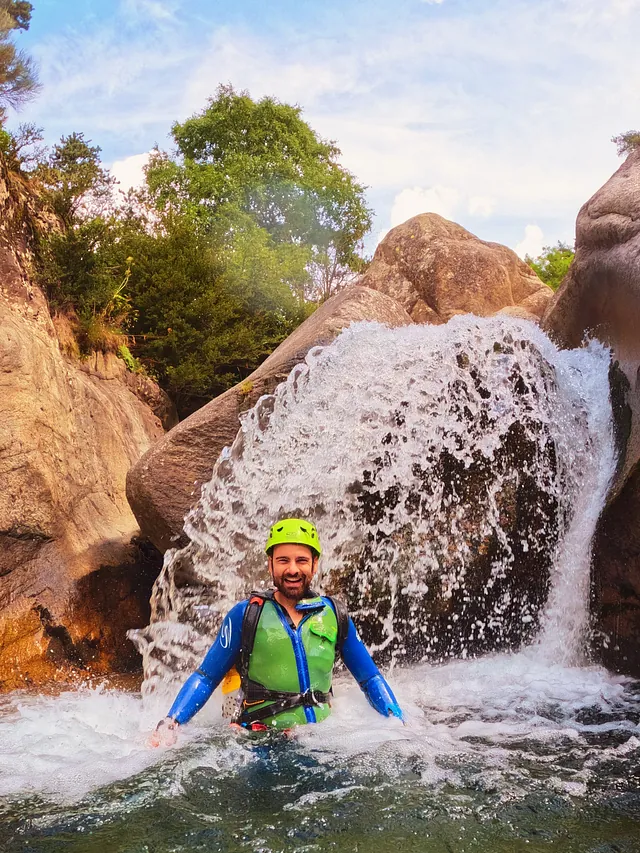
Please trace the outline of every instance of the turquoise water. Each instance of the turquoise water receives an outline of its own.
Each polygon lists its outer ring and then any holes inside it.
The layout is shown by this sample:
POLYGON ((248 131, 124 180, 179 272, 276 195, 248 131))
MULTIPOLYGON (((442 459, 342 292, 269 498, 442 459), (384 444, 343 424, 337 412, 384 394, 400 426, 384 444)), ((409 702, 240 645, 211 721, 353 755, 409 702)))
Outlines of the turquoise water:
POLYGON ((408 726, 378 717, 348 679, 338 681, 335 714, 327 723, 301 730, 294 740, 253 741, 232 735, 219 715, 215 698, 195 722, 183 730, 175 748, 150 750, 145 742, 165 699, 143 700, 131 694, 105 690, 70 691, 57 697, 10 696, 0 710, 0 849, 9 853, 20 851, 154 851, 288 851, 563 851, 597 853, 640 850, 640 685, 593 667, 564 668, 546 665, 527 653, 406 670, 390 676, 407 711, 408 726))

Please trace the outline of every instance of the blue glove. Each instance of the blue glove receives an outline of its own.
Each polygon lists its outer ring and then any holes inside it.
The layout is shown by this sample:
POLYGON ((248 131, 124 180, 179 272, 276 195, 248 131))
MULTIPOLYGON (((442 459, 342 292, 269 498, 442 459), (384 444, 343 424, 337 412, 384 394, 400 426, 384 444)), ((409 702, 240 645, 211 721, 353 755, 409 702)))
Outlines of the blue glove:
POLYGON ((199 670, 191 675, 183 685, 167 715, 173 719, 179 724, 183 724, 189 721, 203 706, 212 695, 215 685, 199 670))
POLYGON ((369 702, 375 710, 384 716, 388 716, 392 715, 404 721, 403 713, 391 689, 383 677, 379 674, 373 676, 366 681, 361 686, 369 702))

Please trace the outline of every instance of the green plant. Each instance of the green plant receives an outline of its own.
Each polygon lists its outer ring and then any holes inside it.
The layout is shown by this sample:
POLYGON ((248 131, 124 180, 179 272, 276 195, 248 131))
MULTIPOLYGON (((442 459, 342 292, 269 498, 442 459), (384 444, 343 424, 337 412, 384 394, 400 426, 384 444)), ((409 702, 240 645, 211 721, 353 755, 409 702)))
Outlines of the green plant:
POLYGON ((0 5, 0 121, 4 121, 8 107, 18 109, 37 93, 39 86, 33 62, 25 53, 17 48, 13 40, 13 35, 16 30, 28 30, 33 6, 24 0, 1 0, 0 5))
POLYGON ((534 258, 526 255, 525 262, 536 272, 540 279, 555 291, 559 287, 567 273, 575 254, 573 249, 568 245, 560 241, 554 246, 546 246, 538 257, 534 258))
POLYGON ((640 148, 640 131, 634 130, 612 137, 611 141, 616 144, 618 156, 625 156, 640 148))
POLYGON ((121 344, 116 351, 117 356, 123 360, 130 372, 140 374, 147 374, 144 366, 140 361, 140 360, 133 356, 127 344, 121 344))
POLYGON ((96 314, 78 318, 77 331, 77 337, 81 354, 86 355, 94 351, 117 353, 118 349, 126 338, 96 314))

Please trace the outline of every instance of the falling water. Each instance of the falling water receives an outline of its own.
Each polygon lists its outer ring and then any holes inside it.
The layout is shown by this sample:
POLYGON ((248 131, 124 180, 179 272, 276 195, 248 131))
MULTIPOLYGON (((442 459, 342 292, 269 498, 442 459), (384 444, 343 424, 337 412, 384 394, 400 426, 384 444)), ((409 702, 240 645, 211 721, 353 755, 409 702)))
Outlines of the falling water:
POLYGON ((313 350, 284 384, 245 415, 237 441, 220 456, 198 506, 186 521, 191 545, 168 554, 154 593, 152 624, 134 636, 144 656, 146 687, 144 697, 101 688, 75 688, 56 696, 10 695, 0 699, 0 847, 10 853, 103 850, 205 851, 402 850, 426 853, 509 850, 637 851, 637 823, 640 816, 640 692, 637 684, 585 661, 591 538, 614 465, 608 386, 609 354, 597 342, 580 351, 560 352, 535 325, 512 319, 457 317, 445 326, 390 330, 374 324, 354 325, 327 348, 313 350), (263 541, 272 519, 285 514, 307 515, 317 521, 324 548, 319 587, 343 595, 365 639, 383 664, 401 663, 389 675, 408 724, 376 715, 348 673, 336 677, 334 712, 323 725, 302 727, 291 742, 272 747, 242 742, 231 733, 215 697, 180 733, 176 749, 150 750, 147 737, 175 694, 176 679, 198 664, 225 610, 252 586, 265 584, 263 541))
POLYGON ((168 679, 176 671, 191 669, 205 650, 224 612, 252 587, 264 583, 264 533, 275 519, 288 514, 315 520, 324 548, 319 586, 346 599, 360 632, 380 662, 412 662, 463 657, 536 642, 540 653, 571 664, 582 655, 587 625, 590 542, 614 464, 608 385, 608 352, 598 343, 580 351, 559 351, 534 324, 513 319, 480 319, 467 316, 454 318, 447 326, 416 326, 391 330, 374 323, 356 323, 327 348, 314 348, 272 396, 264 397, 244 416, 236 442, 220 456, 199 504, 185 522, 191 545, 169 555, 154 592, 152 625, 133 636, 144 656, 147 691, 168 679))

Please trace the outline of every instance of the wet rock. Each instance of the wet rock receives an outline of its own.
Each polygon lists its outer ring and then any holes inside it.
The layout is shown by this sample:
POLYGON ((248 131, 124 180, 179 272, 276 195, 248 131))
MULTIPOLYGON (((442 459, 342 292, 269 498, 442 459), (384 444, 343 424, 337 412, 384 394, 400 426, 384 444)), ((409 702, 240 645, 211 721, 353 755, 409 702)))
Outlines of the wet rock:
POLYGON ((626 378, 622 401, 619 379, 612 386, 612 395, 619 402, 614 406, 621 459, 606 508, 600 520, 594 543, 593 572, 593 602, 596 652, 607 665, 619 671, 640 675, 640 470, 640 276, 640 150, 630 155, 608 182, 581 208, 577 218, 575 259, 565 280, 551 302, 541 325, 563 347, 578 347, 586 336, 595 336, 611 347, 613 354, 626 378))
POLYGON ((183 531, 184 516, 197 503, 202 485, 210 479, 214 464, 222 449, 232 443, 238 431, 240 414, 251 408, 262 395, 272 393, 276 386, 287 378, 292 368, 303 360, 312 347, 329 343, 350 323, 363 320, 377 321, 393 327, 409 324, 411 319, 405 310, 393 299, 364 287, 352 286, 327 301, 282 343, 248 379, 218 397, 176 426, 137 463, 127 478, 127 497, 143 532, 161 550, 188 543, 183 531))
MULTIPOLYGON (((403 440, 403 416, 397 412, 397 430, 384 437, 376 469, 363 472, 362 482, 352 484, 351 491, 357 496, 356 527, 366 532, 364 549, 346 562, 346 568, 329 574, 328 589, 346 600, 362 637, 380 662, 438 661, 515 648, 530 641, 539 629, 539 619, 549 591, 551 570, 559 534, 558 503, 550 482, 556 471, 555 447, 543 422, 514 423, 503 436, 492 460, 476 451, 470 464, 442 447, 425 447, 423 463, 414 465, 414 481, 407 487, 399 482, 381 491, 377 484, 378 473, 393 463, 394 446, 403 440), (431 572, 416 572, 415 568, 426 551, 433 555, 431 572), (429 519, 429 535, 415 533, 429 519)), ((516 394, 532 393, 518 373, 511 377, 516 394)), ((461 407, 458 417, 473 431, 471 412, 461 407)), ((451 437, 443 436, 445 446, 451 437)))
POLYGON ((377 248, 372 263, 360 280, 363 285, 391 296, 404 306, 415 322, 440 324, 461 313, 471 313, 481 316, 490 316, 505 309, 518 309, 516 316, 538 319, 542 316, 553 293, 513 251, 499 244, 482 241, 461 226, 432 213, 417 216, 391 230, 377 248))

